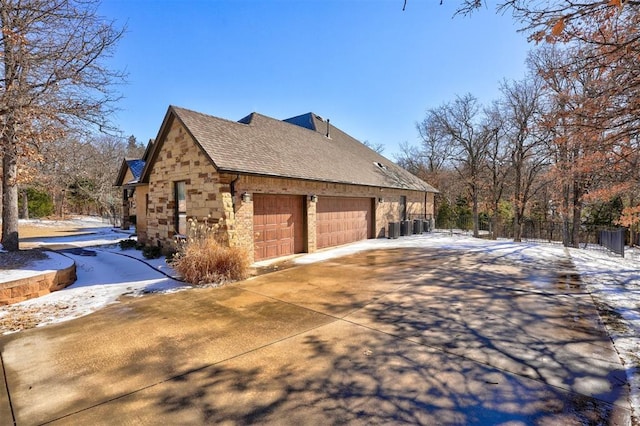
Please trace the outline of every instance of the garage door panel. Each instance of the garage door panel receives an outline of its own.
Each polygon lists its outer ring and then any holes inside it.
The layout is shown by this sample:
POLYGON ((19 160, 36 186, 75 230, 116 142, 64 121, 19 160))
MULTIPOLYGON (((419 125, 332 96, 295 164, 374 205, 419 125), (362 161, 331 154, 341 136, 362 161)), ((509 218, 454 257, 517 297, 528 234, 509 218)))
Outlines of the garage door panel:
POLYGON ((278 240, 278 231, 275 229, 266 229, 264 232, 264 240, 262 240, 267 242, 271 241, 275 241, 278 240))
POLYGON ((294 235, 291 229, 287 228, 288 229, 280 229, 278 239, 281 240, 287 239, 294 238, 294 235))
POLYGON ((265 259, 279 257, 281 252, 281 248, 276 245, 266 246, 265 257, 265 259))
POLYGON ((254 216, 253 220, 255 260, 267 259, 302 252, 304 248, 304 234, 303 230, 304 216, 304 201, 302 196, 281 195, 254 194, 254 216))
POLYGON ((371 237, 372 209, 372 200, 368 198, 328 197, 321 197, 316 207, 316 219, 317 247, 321 248, 341 245, 365 239, 371 237))

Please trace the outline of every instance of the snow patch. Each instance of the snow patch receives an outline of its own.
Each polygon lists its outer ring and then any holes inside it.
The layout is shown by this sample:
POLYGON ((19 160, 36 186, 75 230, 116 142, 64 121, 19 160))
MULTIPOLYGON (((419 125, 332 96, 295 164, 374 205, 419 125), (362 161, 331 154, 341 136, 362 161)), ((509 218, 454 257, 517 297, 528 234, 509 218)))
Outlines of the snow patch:
POLYGON ((65 269, 73 265, 73 260, 58 253, 52 252, 45 252, 48 258, 31 262, 25 269, 15 270, 2 270, 0 276, 0 283, 4 283, 34 276, 41 275, 58 270, 65 269))

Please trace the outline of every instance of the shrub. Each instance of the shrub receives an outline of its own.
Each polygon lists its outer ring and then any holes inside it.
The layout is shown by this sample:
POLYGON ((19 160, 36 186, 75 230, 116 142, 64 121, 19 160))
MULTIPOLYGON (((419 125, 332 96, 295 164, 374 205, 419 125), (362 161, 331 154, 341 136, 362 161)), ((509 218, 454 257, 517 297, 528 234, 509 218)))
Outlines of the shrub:
POLYGON ((165 258, 167 263, 172 263, 175 256, 176 256, 177 252, 175 248, 171 248, 165 251, 165 258))
POLYGON ((244 279, 247 275, 248 263, 246 252, 237 247, 228 247, 221 244, 213 237, 188 243, 174 255, 171 265, 187 282, 197 285, 212 283, 222 283, 244 279))
POLYGON ((147 245, 142 248, 142 252, 143 256, 147 259, 154 259, 158 258, 162 255, 162 251, 160 247, 156 246, 147 245))
MULTIPOLYGON (((48 216, 54 213, 54 205, 51 196, 46 191, 31 187, 26 189, 28 202, 27 202, 29 217, 34 218, 39 218, 48 216)), ((23 197, 19 196, 19 208, 22 209, 23 197)))
POLYGON ((136 248, 138 244, 136 240, 130 239, 124 239, 126 240, 121 240, 119 241, 119 245, 121 250, 126 250, 136 248))
POLYGON ((246 251, 238 247, 229 246, 227 240, 219 231, 225 224, 221 221, 214 225, 209 225, 206 221, 199 223, 190 219, 187 239, 179 242, 176 252, 171 261, 172 267, 188 282, 195 285, 214 283, 221 284, 227 282, 239 280, 246 278, 249 265, 246 251))

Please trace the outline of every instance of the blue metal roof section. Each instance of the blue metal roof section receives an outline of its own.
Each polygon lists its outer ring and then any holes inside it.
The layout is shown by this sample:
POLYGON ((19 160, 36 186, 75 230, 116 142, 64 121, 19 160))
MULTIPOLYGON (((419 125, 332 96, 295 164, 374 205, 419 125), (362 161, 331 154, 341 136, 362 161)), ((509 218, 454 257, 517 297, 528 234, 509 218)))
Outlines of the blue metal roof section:
POLYGON ((282 121, 290 123, 311 130, 316 131, 314 121, 312 116, 312 112, 304 114, 283 120, 282 121))
POLYGON ((146 162, 140 159, 135 159, 133 160, 127 160, 127 164, 131 171, 134 177, 135 181, 138 181, 140 178, 146 162))

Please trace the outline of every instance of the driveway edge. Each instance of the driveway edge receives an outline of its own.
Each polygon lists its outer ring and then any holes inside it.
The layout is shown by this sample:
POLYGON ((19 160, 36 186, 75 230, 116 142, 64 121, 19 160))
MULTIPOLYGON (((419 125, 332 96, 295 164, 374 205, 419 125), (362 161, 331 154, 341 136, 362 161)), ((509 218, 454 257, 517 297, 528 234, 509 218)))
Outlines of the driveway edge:
POLYGON ((14 414, 10 396, 8 383, 4 365, 4 360, 1 351, 0 354, 0 369, 2 373, 2 384, 0 387, 0 418, 7 419, 11 419, 11 424, 16 425, 15 415, 14 414))

